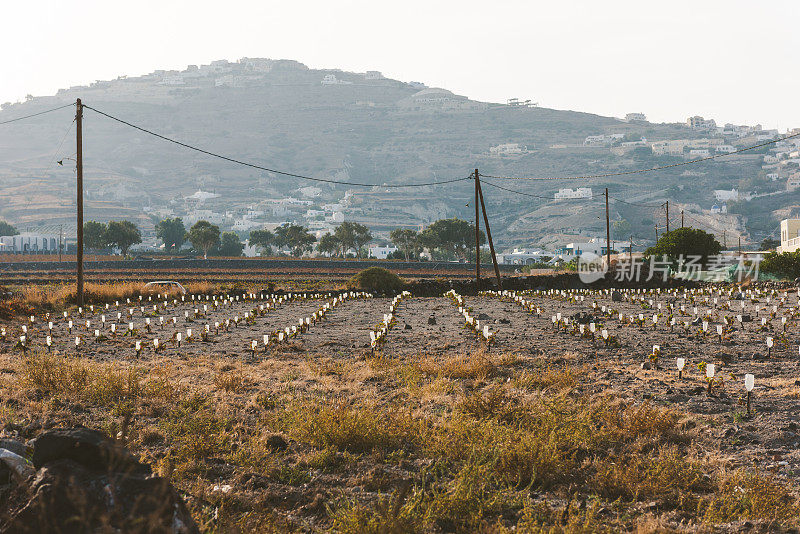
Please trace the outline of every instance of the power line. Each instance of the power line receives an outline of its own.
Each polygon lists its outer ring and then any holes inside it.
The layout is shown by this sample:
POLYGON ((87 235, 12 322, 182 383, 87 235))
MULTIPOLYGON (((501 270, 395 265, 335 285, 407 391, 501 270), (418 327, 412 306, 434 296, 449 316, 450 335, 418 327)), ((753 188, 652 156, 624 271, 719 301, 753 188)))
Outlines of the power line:
POLYGON ((312 177, 265 167, 208 151, 198 147, 184 143, 157 133, 116 117, 84 104, 83 107, 91 110, 101 115, 130 127, 174 144, 220 159, 241 165, 277 174, 311 181, 353 186, 368 187, 394 188, 421 187, 453 183, 473 179, 469 177, 423 183, 405 184, 372 184, 342 181, 337 180, 312 177))
MULTIPOLYGON (((498 189, 513 193, 530 197, 542 199, 547 200, 557 200, 552 196, 545 196, 537 195, 516 190, 504 187, 494 183, 483 180, 480 182, 482 183, 498 189)), ((601 201, 601 199, 597 199, 593 197, 591 197, 585 200, 594 201, 601 201)), ((582 200, 580 199, 571 199, 574 200, 582 200)), ((481 177, 484 175, 480 175, 481 177)))
POLYGON ((793 138, 800 137, 800 133, 796 133, 733 151, 728 153, 716 154, 712 156, 671 164, 636 170, 580 176, 554 177, 526 177, 481 175, 481 177, 485 177, 497 179, 531 180, 567 180, 590 179, 612 177, 646 173, 666 169, 695 164, 720 158, 734 155, 793 138))
POLYGON ((54 108, 36 113, 27 115, 4 121, 0 122, 0 125, 6 124, 37 116, 52 112, 69 107, 73 106, 75 104, 71 103, 65 105, 54 108))
POLYGON ((629 202, 624 200, 613 197, 609 197, 613 200, 628 205, 640 207, 655 208, 659 208, 664 206, 664 203, 656 204, 646 204, 629 202))

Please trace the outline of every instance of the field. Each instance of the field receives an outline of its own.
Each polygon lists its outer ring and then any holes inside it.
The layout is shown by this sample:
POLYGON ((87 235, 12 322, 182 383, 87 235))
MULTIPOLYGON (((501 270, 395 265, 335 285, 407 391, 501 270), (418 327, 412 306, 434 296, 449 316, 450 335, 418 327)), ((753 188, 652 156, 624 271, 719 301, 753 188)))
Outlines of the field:
POLYGON ((262 293, 255 289, 224 294, 210 286, 190 288, 189 296, 140 294, 129 284, 124 291, 96 290, 94 308, 66 308, 31 291, 16 300, 14 310, 35 309, 33 322, 27 314, 0 322, 0 415, 4 435, 30 439, 47 428, 83 424, 113 435, 179 488, 203 531, 467 532, 782 531, 798 528, 800 368, 800 315, 796 290, 752 289, 740 296, 733 288, 636 292, 557 291, 424 297, 404 294, 392 299, 357 293, 262 293), (752 414, 748 414, 744 376, 753 373, 752 414), (679 379, 676 358, 686 359, 679 379))

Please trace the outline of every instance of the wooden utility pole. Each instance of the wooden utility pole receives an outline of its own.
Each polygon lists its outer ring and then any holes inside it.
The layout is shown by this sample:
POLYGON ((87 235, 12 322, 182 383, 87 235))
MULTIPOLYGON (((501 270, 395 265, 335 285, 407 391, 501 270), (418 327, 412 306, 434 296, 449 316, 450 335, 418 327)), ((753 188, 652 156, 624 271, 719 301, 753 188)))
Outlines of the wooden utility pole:
POLYGON ((666 205, 665 203, 666 209, 666 231, 668 234, 669 230, 669 222, 670 224, 669 215, 669 201, 666 201, 666 205))
POLYGON ((62 248, 63 228, 63 224, 60 225, 59 234, 59 262, 63 261, 62 260, 62 248))
POLYGON ((685 210, 681 209, 681 228, 685 227, 684 226, 684 211, 685 210))
POLYGON ((76 297, 78 306, 83 306, 84 302, 83 236, 83 171, 82 148, 82 118, 83 112, 81 100, 79 97, 76 102, 76 146, 77 154, 76 159, 77 181, 77 295, 76 297))
POLYGON ((608 188, 605 188, 605 215, 606 219, 607 241, 606 264, 610 270, 611 239, 610 241, 610 227, 609 204, 609 197, 608 188))
POLYGON ((740 257, 741 255, 741 236, 739 236, 738 241, 738 253, 740 257))
POLYGON ((658 227, 657 225, 658 224, 654 225, 655 233, 655 237, 657 243, 658 240, 658 227))
POLYGON ((495 273, 497 281, 498 290, 502 290, 502 283, 495 251, 491 234, 489 222, 485 206, 482 190, 479 180, 479 176, 476 172, 476 182, 478 185, 478 189, 483 217, 486 229, 486 232, 492 258, 495 273))
POLYGON ((723 250, 727 249, 726 238, 726 230, 723 230, 723 250))
POLYGON ((476 278, 476 289, 480 290, 480 264, 479 221, 479 173, 478 169, 474 169, 474 180, 475 192, 474 196, 475 208, 475 250, 476 272, 475 274, 476 278))
POLYGON ((633 246, 632 239, 632 235, 630 236, 629 251, 629 257, 632 261, 632 244, 633 246))

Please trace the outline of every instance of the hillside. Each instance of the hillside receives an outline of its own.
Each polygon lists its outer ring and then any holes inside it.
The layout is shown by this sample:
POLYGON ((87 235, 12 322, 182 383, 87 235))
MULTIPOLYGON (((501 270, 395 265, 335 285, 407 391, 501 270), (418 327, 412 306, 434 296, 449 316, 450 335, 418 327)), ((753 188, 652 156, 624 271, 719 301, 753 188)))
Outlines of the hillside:
MULTIPOLYGON (((310 69, 294 61, 244 59, 235 63, 215 62, 211 65, 102 82, 62 90, 53 96, 32 98, 21 104, 3 104, 0 121, 82 99, 85 104, 183 142, 266 167, 322 178, 380 184, 400 184, 463 177, 476 168, 489 175, 562 176, 613 172, 660 164, 677 158, 611 154, 608 147, 583 145, 586 136, 615 133, 655 140, 701 137, 682 125, 635 123, 579 112, 475 102, 442 89, 432 89, 368 74, 310 69), (518 154, 496 155, 489 148, 512 142, 528 148, 518 154)), ((324 229, 324 220, 298 211, 274 209, 274 201, 288 197, 306 198, 297 190, 310 185, 320 189, 309 193, 310 209, 342 202, 349 188, 289 178, 208 157, 144 134, 87 110, 83 121, 87 219, 134 218, 147 232, 161 215, 183 215, 199 208, 220 213, 231 212, 228 222, 249 208, 265 212, 261 220, 271 223, 294 219, 324 229), (184 199, 199 189, 220 195, 197 206, 184 199)), ((560 187, 593 187, 595 200, 555 202, 484 187, 495 236, 501 247, 554 244, 574 236, 605 236, 602 205, 596 196, 607 186, 614 198, 650 204, 670 199, 673 219, 682 207, 706 225, 730 236, 744 235, 744 242, 759 240, 775 227, 771 209, 790 209, 799 200, 783 194, 769 197, 773 203, 750 229, 741 215, 709 215, 714 189, 730 189, 760 173, 761 156, 737 156, 692 167, 693 175, 683 175, 688 166, 650 174, 575 182, 488 181, 533 195, 551 197, 560 187)), ((54 162, 74 153, 74 130, 67 130, 73 113, 70 108, 0 127, 0 217, 24 228, 49 228, 62 223, 74 232, 74 172, 68 159, 63 167, 54 162)), ((443 217, 472 218, 471 181, 451 185, 402 190, 351 188, 342 211, 345 218, 370 224, 380 232, 400 225, 415 226, 443 217)), ((655 223, 663 227, 664 211, 612 202, 612 215, 621 240, 652 240, 655 223)))

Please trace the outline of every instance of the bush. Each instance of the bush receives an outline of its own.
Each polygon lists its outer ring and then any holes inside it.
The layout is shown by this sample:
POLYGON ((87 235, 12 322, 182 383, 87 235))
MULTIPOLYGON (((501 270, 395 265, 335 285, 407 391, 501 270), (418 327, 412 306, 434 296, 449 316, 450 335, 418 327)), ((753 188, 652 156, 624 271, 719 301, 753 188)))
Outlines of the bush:
POLYGON ((796 252, 786 252, 779 254, 775 252, 771 252, 765 255, 759 266, 761 273, 770 274, 782 278, 793 279, 800 276, 800 253, 796 252))
POLYGON ((371 267, 362 271, 351 278, 347 284, 349 288, 380 293, 389 293, 401 291, 405 284, 403 280, 395 274, 383 268, 377 267, 371 267))

